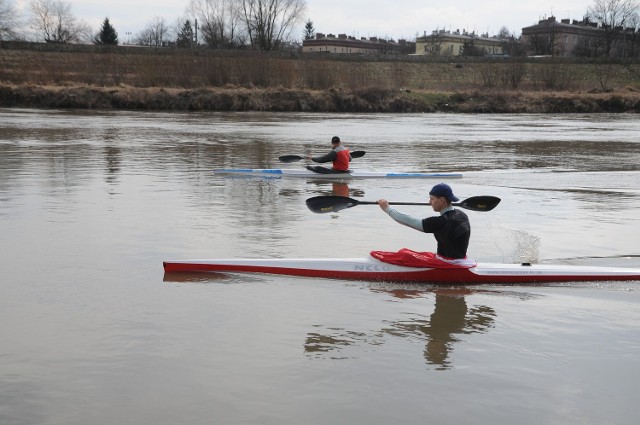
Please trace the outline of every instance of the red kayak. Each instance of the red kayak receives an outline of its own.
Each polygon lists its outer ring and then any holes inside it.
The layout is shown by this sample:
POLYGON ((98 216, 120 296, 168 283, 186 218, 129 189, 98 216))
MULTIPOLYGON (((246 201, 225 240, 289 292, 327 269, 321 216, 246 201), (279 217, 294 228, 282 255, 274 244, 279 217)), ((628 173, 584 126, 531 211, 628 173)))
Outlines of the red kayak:
POLYGON ((506 284, 518 284, 585 281, 625 281, 640 280, 640 268, 531 264, 513 264, 479 263, 472 267, 454 268, 430 267, 411 267, 384 262, 372 257, 346 259, 342 258, 326 259, 230 259, 165 261, 163 265, 166 273, 183 272, 210 272, 255 273, 322 278, 349 280, 403 282, 438 284, 485 284, 489 283, 506 284))

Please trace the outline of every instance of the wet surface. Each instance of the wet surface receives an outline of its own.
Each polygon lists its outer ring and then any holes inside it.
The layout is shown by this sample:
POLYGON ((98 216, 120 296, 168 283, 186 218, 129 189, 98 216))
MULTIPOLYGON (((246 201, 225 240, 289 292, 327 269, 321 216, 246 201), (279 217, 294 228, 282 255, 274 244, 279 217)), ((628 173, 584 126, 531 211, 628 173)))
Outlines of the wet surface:
MULTIPOLYGON (((563 284, 539 286, 436 287, 269 276, 162 274, 162 260, 195 258, 364 257, 372 250, 434 250, 434 238, 396 224, 376 206, 362 205, 332 214, 313 214, 303 202, 311 196, 338 194, 369 202, 384 197, 392 201, 425 202, 429 188, 440 181, 379 179, 332 182, 307 179, 220 177, 210 171, 215 168, 303 167, 305 162, 282 164, 276 158, 286 154, 323 154, 332 135, 339 135, 352 150, 366 150, 366 156, 353 160, 353 167, 378 170, 463 172, 465 177, 449 181, 459 198, 489 194, 503 199, 492 212, 469 212, 473 230, 469 256, 479 261, 640 266, 640 122, 632 115, 331 115, 323 114, 72 112, 5 109, 0 110, 0 339, 0 424, 95 424, 328 423, 477 423, 635 423, 635 389, 640 378, 640 291, 637 282, 563 284)), ((413 215, 431 215, 428 207, 412 206, 400 210, 413 215)))

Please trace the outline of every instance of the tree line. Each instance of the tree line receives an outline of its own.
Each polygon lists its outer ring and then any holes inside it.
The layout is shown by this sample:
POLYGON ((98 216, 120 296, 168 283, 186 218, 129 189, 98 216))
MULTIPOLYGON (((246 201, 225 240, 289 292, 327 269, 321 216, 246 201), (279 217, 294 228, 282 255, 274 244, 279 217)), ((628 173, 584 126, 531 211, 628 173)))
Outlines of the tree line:
MULTIPOLYGON (((303 19, 306 7, 306 0, 189 0, 183 16, 170 25, 164 18, 155 16, 136 34, 127 33, 125 43, 156 47, 167 46, 190 47, 203 45, 212 48, 240 49, 248 47, 260 50, 279 50, 289 42, 298 40, 294 32, 303 19)), ((636 55, 624 46, 634 43, 640 32, 640 0, 594 0, 585 13, 583 21, 597 23, 606 36, 582 40, 575 55, 586 57, 609 57, 622 54, 627 57, 636 55), (631 29, 631 36, 623 37, 631 29)), ((69 0, 30 0, 28 23, 32 30, 31 40, 53 43, 71 43, 92 42, 96 44, 119 45, 122 40, 107 16, 97 33, 74 16, 69 0)), ((28 39, 28 35, 18 29, 25 26, 9 0, 0 0, 0 41, 28 39)), ((511 56, 522 56, 529 46, 525 46, 521 38, 511 34, 503 25, 498 36, 503 42, 504 52, 511 56)), ((538 55, 553 54, 556 40, 552 34, 528 40, 538 55)), ((464 56, 482 56, 486 53, 469 42, 464 47, 464 56)), ((307 21, 301 36, 305 39, 313 38, 314 30, 311 20, 307 21)), ((437 45, 432 51, 437 54, 437 45)))
MULTIPOLYGON (((204 45, 214 48, 240 48, 249 47, 261 50, 277 50, 290 41, 298 39, 293 33, 304 17, 306 6, 305 0, 189 0, 185 15, 172 24, 168 24, 164 18, 155 16, 135 35, 127 33, 128 37, 125 43, 147 46, 158 46, 176 45, 180 47, 191 47, 197 45, 204 45)), ((68 0, 31 0, 29 4, 29 15, 26 20, 32 31, 30 35, 19 29, 24 26, 10 0, 0 0, 0 40, 19 40, 42 41, 50 43, 81 43, 92 42, 97 44, 118 45, 121 41, 115 28, 106 16, 97 33, 93 33, 92 29, 74 16, 71 5, 68 0)))

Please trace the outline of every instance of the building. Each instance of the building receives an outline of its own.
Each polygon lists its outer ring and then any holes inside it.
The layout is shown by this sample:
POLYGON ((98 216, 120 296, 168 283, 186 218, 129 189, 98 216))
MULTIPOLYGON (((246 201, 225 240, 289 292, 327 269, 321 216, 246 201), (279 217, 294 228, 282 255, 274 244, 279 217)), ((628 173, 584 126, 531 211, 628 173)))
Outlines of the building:
POLYGON ((415 54, 420 55, 453 56, 470 55, 476 56, 499 55, 503 55, 503 40, 492 37, 490 38, 487 33, 479 36, 474 33, 461 32, 457 30, 454 32, 442 30, 435 30, 429 35, 425 35, 416 39, 416 47, 415 54))
POLYGON ((540 55, 547 55, 565 57, 575 56, 576 51, 589 40, 591 40, 589 44, 593 44, 594 49, 601 44, 603 31, 598 29, 597 23, 583 22, 579 22, 575 20, 571 23, 569 19, 562 19, 559 23, 553 16, 546 19, 540 20, 538 24, 528 27, 522 28, 522 40, 527 49, 527 56, 540 55))
POLYGON ((324 53, 347 54, 405 54, 412 53, 414 48, 412 43, 402 40, 397 41, 380 39, 376 37, 367 38, 363 37, 359 39, 345 34, 339 34, 337 37, 332 34, 317 33, 315 38, 304 40, 302 49, 303 53, 324 53))
POLYGON ((640 39, 640 34, 632 28, 617 28, 613 31, 607 31, 594 22, 563 19, 559 22, 552 16, 546 19, 540 20, 538 24, 531 26, 522 29, 522 40, 527 49, 527 55, 548 55, 562 57, 571 57, 575 56, 592 57, 605 56, 609 50, 609 56, 618 57, 633 56, 633 52, 638 49, 638 43, 640 39), (610 43, 608 50, 606 43, 610 43))

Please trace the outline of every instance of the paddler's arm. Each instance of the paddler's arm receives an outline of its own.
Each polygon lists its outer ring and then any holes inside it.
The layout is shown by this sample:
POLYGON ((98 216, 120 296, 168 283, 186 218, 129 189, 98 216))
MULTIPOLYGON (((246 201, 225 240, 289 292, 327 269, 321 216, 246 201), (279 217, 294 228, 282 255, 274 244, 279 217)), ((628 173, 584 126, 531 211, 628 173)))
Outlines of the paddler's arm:
POLYGON ((381 199, 377 201, 383 211, 387 213, 390 217, 399 223, 420 231, 424 231, 423 226, 423 220, 418 218, 413 217, 399 212, 390 206, 386 199, 381 199))
POLYGON ((323 156, 317 157, 310 157, 308 158, 314 162, 321 163, 333 162, 337 157, 337 153, 336 152, 332 150, 327 154, 323 156))

